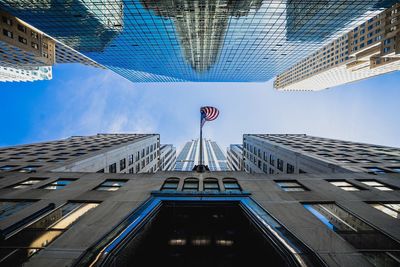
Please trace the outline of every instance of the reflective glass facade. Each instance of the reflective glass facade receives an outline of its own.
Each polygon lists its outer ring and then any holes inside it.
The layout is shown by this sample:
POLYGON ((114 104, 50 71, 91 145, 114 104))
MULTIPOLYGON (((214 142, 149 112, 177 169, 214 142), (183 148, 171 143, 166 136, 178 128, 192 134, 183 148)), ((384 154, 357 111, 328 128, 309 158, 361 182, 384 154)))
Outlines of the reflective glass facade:
MULTIPOLYGON (((226 171, 231 169, 228 166, 226 157, 216 142, 207 139, 203 139, 203 156, 204 164, 208 166, 211 171, 226 171)), ((198 139, 186 143, 181 151, 178 155, 176 162, 175 171, 192 171, 195 165, 199 164, 200 148, 200 143, 198 139)))
POLYGON ((358 0, 350 1, 317 0, 312 1, 218 0, 205 1, 177 0, 135 0, 131 1, 115 0, 76 0, 61 3, 55 0, 40 1, 16 0, 0 0, 1 7, 105 66, 132 81, 139 82, 200 81, 219 81, 256 82, 267 81, 335 38, 359 22, 363 22, 397 1, 358 0))

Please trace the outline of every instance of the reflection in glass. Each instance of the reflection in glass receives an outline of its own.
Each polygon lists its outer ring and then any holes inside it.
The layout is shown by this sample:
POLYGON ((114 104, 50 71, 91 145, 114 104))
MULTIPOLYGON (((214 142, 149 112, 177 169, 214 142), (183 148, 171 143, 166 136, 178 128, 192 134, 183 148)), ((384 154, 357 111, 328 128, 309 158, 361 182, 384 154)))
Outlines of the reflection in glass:
POLYGON ((400 204, 396 203, 372 203, 371 206, 381 211, 394 218, 400 219, 400 204))
POLYGON ((38 251, 47 246, 66 231, 70 226, 86 213, 100 204, 96 203, 68 203, 63 206, 51 212, 37 221, 31 224, 9 238, 0 241, 0 251, 5 253, 0 253, 0 265, 11 266, 19 265, 26 261, 30 257, 38 251))
POLYGON ((0 204, 0 221, 14 214, 28 206, 32 204, 34 202, 30 201, 1 201, 0 204))
POLYGON ((186 0, 163 0, 159 1, 149 0, 142 0, 142 4, 148 9, 152 9, 157 16, 173 19, 179 38, 184 57, 190 64, 192 68, 198 72, 203 72, 209 70, 216 62, 222 46, 223 46, 225 36, 231 16, 237 18, 245 16, 249 13, 250 9, 258 10, 262 4, 262 0, 213 0, 209 1, 203 0, 198 1, 186 0))
MULTIPOLYGON (((389 263, 392 258, 392 256, 397 254, 399 257, 400 248, 400 244, 391 238, 368 225, 353 215, 344 210, 335 204, 331 203, 324 203, 322 204, 317 203, 313 204, 303 204, 305 208, 313 214, 329 228, 338 234, 355 248, 361 252, 365 251, 372 254, 377 253, 381 259, 387 260, 389 263)), ((370 256, 366 255, 368 260, 372 260, 370 256)), ((375 264, 374 260, 369 262, 375 264)))
POLYGON ((134 82, 180 82, 185 81, 250 82, 266 82, 341 35, 337 32, 349 30, 353 26, 364 22, 396 1, 390 0, 381 1, 375 0, 335 0, 304 1, 228 0, 85 0, 64 1, 0 0, 0 7, 8 12, 61 41, 99 63, 134 82))

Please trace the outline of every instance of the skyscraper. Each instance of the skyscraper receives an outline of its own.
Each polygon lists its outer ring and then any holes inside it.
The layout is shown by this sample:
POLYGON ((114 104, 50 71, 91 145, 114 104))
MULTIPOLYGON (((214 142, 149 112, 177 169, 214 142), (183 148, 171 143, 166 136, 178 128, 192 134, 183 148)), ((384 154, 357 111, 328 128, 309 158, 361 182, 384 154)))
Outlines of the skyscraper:
POLYGON ((227 162, 230 169, 236 171, 240 171, 244 170, 243 153, 243 145, 241 144, 231 144, 227 150, 227 162))
POLYGON ((175 168, 176 160, 176 148, 171 144, 162 144, 160 148, 160 155, 159 166, 159 170, 166 171, 170 171, 174 169, 175 168))
POLYGON ((340 37, 340 33, 359 25, 397 1, 380 1, 376 0, 354 1, 343 0, 337 1, 267 1, 263 0, 251 1, 226 0, 200 1, 173 1, 79 0, 62 3, 58 1, 0 0, 0 6, 10 13, 24 20, 49 35, 82 53, 96 62, 135 82, 211 81, 226 82, 263 82, 273 78, 323 46, 340 37))
POLYGON ((374 174, 400 172, 400 149, 396 148, 346 141, 310 136, 303 134, 244 134, 243 139, 244 161, 245 170, 252 173, 286 174, 317 173, 335 173, 364 172, 374 174))
POLYGON ((363 23, 302 60, 284 72, 278 75, 274 83, 275 88, 279 90, 320 90, 386 73, 394 71, 400 70, 400 21, 400 4, 398 3, 373 17, 367 20, 363 23))
POLYGON ((52 79, 52 65, 59 63, 79 63, 100 68, 104 68, 99 64, 80 53, 52 38, 28 24, 4 11, 0 7, 0 28, 1 32, 0 37, 0 81, 25 81, 48 80, 52 79))
MULTIPOLYGON (((208 139, 203 139, 203 157, 204 165, 207 165, 210 171, 225 171, 229 170, 226 158, 221 149, 216 142, 208 139)), ((199 139, 195 139, 186 143, 181 151, 177 157, 175 171, 192 171, 195 165, 197 165, 199 161, 200 149, 200 144, 199 139)))
POLYGON ((52 77, 52 67, 48 66, 42 67, 33 67, 30 69, 19 69, 17 68, 0 66, 0 82, 3 81, 9 82, 22 81, 29 81, 46 80, 50 80, 52 77))
MULTIPOLYGON (((159 140, 159 135, 155 134, 100 134, 91 136, 75 136, 62 140, 10 147, 0 149, 0 171, 33 172, 44 171, 73 172, 136 173, 155 172, 159 170, 160 145, 159 140)), ((174 149, 170 154, 173 158, 174 149)), ((169 162, 170 158, 166 158, 165 161, 169 162)))

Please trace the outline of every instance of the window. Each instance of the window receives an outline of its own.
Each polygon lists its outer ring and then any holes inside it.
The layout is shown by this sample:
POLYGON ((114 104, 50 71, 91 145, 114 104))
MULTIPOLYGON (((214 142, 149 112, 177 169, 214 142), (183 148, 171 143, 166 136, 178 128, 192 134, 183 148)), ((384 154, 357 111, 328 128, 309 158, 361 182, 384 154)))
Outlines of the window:
POLYGON ((26 33, 26 27, 20 24, 17 25, 18 30, 24 33, 26 33))
POLYGON ((10 216, 18 212, 33 203, 33 201, 0 201, 0 221, 1 221, 10 216))
POLYGON ((9 38, 13 38, 13 33, 12 32, 5 29, 3 29, 3 35, 9 37, 9 38))
POLYGON ((209 192, 219 192, 219 187, 218 180, 214 178, 205 178, 203 182, 204 187, 204 191, 209 192))
POLYGON ((274 169, 270 168, 269 169, 269 174, 274 174, 274 169))
POLYGON ((382 262, 391 263, 387 265, 397 266, 399 264, 394 260, 392 255, 386 251, 398 250, 400 246, 396 241, 370 226, 352 214, 351 214, 334 203, 312 203, 302 205, 315 216, 331 230, 339 235, 356 249, 365 255, 367 259, 373 263, 377 255, 383 258, 382 262))
POLYGON ((103 169, 98 170, 97 173, 104 173, 105 171, 104 167, 103 169))
POLYGON ((132 154, 133 155, 129 155, 128 158, 128 165, 132 165, 134 162, 134 155, 132 154))
POLYGON ((381 183, 376 180, 358 180, 362 183, 368 186, 372 187, 381 191, 392 191, 396 189, 396 188, 393 187, 386 184, 381 183))
POLYGON ((374 174, 378 174, 387 173, 387 171, 383 169, 376 167, 363 167, 369 171, 367 172, 374 174))
POLYGON ((4 23, 11 26, 13 24, 11 19, 7 17, 3 16, 2 18, 3 22, 4 23))
POLYGON ((287 173, 290 174, 294 173, 294 166, 288 163, 287 164, 287 173))
POLYGON ((56 181, 42 187, 44 189, 53 190, 57 190, 62 189, 66 186, 73 182, 73 181, 77 180, 77 179, 63 178, 61 179, 59 179, 56 181))
POLYGON ((37 50, 39 49, 39 47, 37 43, 31 42, 32 49, 33 48, 37 50))
POLYGON ((199 180, 196 178, 188 178, 184 180, 183 191, 198 191, 199 189, 199 180))
POLYGON ((0 171, 9 171, 18 166, 16 165, 5 165, 1 167, 0 166, 0 171))
POLYGON ((298 191, 296 192, 303 191, 309 191, 305 187, 295 180, 278 180, 280 181, 275 181, 282 190, 288 192, 293 192, 298 191))
POLYGON ((116 191, 120 189, 120 187, 124 186, 127 181, 128 180, 126 180, 108 179, 96 188, 95 189, 95 190, 100 191, 116 191))
POLYGON ((116 163, 114 163, 110 165, 109 168, 109 173, 116 173, 117 170, 116 163))
POLYGON ((242 191, 241 188, 236 179, 230 178, 225 178, 223 179, 223 183, 225 191, 225 192, 229 192, 240 193, 242 191))
POLYGON ((299 169, 299 174, 306 174, 307 172, 301 169, 299 169))
POLYGON ((270 155, 270 164, 273 166, 275 166, 275 156, 274 155, 270 155))
POLYGON ((179 183, 179 179, 177 178, 168 178, 164 183, 161 188, 161 191, 176 191, 178 188, 179 183))
POLYGON ((46 178, 30 178, 22 182, 15 184, 9 187, 16 189, 22 189, 29 188, 38 183, 43 182, 41 181, 48 179, 46 178))
POLYGON ((37 172, 35 171, 40 167, 42 166, 34 165, 29 165, 24 167, 23 167, 17 171, 25 173, 37 172))
POLYGON ((33 31, 31 33, 31 37, 37 39, 38 39, 38 33, 37 33, 33 31))
POLYGON ((380 202, 376 203, 369 203, 371 206, 381 211, 394 218, 399 219, 400 219, 400 204, 398 203, 385 203, 380 202))
POLYGON ((279 159, 277 159, 277 168, 281 171, 283 171, 283 160, 279 159))
POLYGON ((14 235, 4 241, 0 245, 0 249, 8 252, 0 256, 0 262, 4 263, 3 259, 9 262, 18 262, 20 266, 21 264, 34 254, 47 246, 64 233, 71 225, 75 223, 85 214, 99 205, 98 203, 68 203, 52 211, 37 221, 32 223, 14 235))
POLYGON ((330 180, 328 182, 335 186, 336 186, 346 191, 360 191, 361 188, 356 186, 355 185, 344 180, 336 180, 334 181, 330 180))
POLYGON ((121 159, 120 162, 120 171, 121 171, 126 168, 126 159, 124 158, 125 159, 121 159))
POLYGON ((400 166, 395 166, 397 167, 387 167, 390 169, 394 172, 399 173, 400 173, 400 166))
POLYGON ((27 44, 27 39, 23 37, 19 36, 18 35, 18 39, 20 43, 27 44))

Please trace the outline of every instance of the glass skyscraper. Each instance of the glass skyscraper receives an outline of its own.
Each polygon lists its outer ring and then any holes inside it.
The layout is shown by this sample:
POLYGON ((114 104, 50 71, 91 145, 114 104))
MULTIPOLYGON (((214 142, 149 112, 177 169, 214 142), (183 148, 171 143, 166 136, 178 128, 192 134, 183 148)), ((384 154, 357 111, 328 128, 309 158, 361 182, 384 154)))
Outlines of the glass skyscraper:
MULTIPOLYGON (((230 170, 228 166, 226 157, 216 142, 208 139, 203 139, 203 157, 204 165, 207 165, 210 171, 226 171, 230 170)), ((194 166, 199 164, 200 148, 200 144, 199 139, 195 139, 186 143, 181 151, 177 157, 175 171, 193 171, 194 166)))
POLYGON ((269 80, 337 37, 343 32, 370 18, 397 1, 357 0, 349 1, 339 0, 304 1, 262 0, 253 1, 223 0, 198 1, 184 0, 158 1, 150 0, 77 0, 65 2, 56 1, 0 0, 0 7, 34 26, 106 67, 134 82, 202 81, 237 82, 261 82, 269 80))

